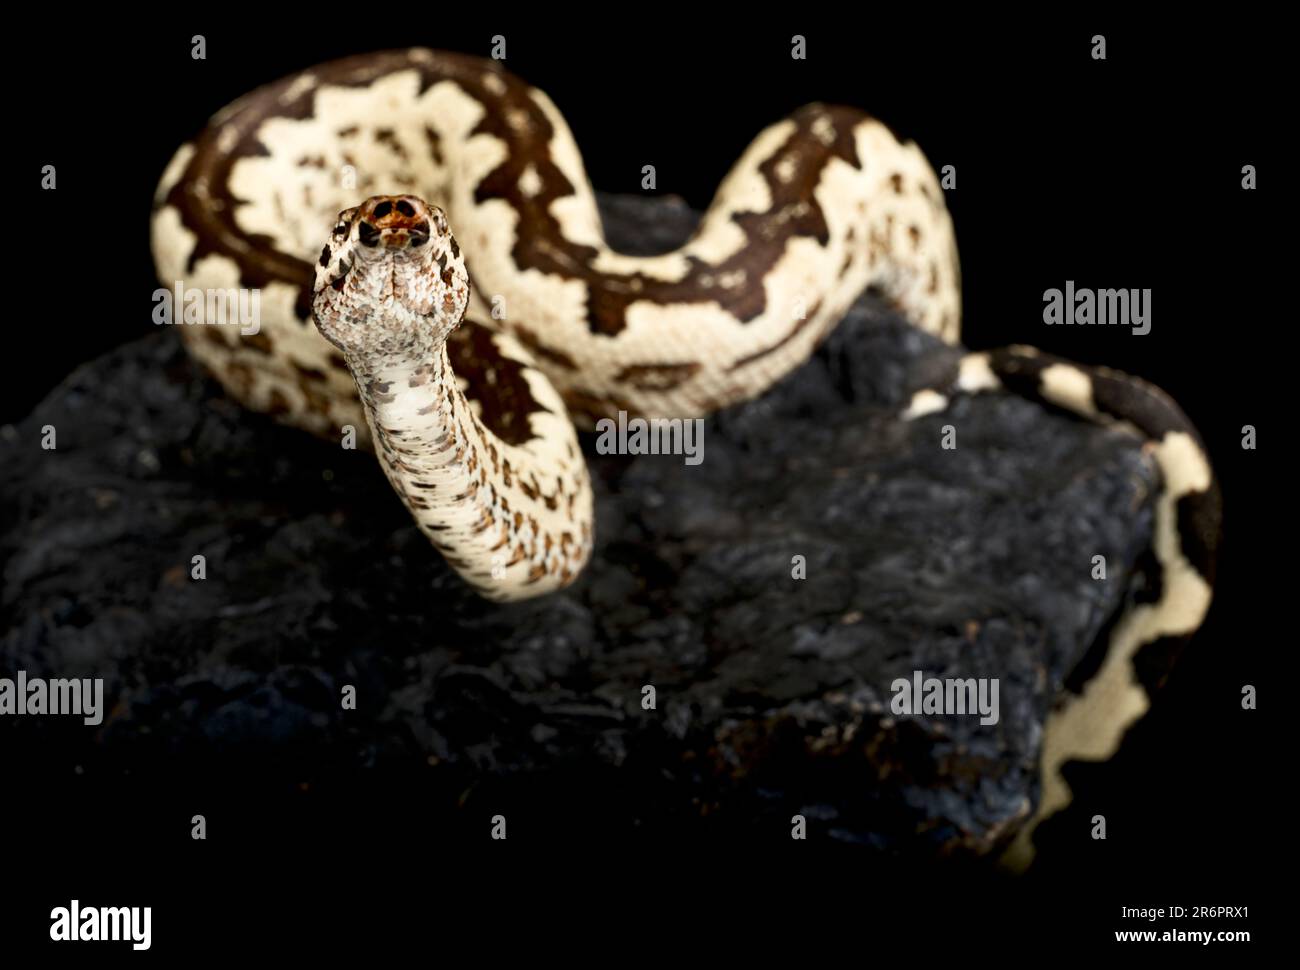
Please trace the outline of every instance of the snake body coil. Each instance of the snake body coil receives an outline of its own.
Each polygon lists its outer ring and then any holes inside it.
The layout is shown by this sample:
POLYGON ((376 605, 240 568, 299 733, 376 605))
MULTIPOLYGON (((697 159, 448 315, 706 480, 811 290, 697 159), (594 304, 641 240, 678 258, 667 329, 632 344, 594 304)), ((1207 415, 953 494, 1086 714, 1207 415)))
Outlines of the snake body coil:
MULTIPOLYGON (((920 150, 856 109, 812 104, 762 132, 731 169, 693 237, 675 253, 629 257, 609 249, 575 142, 553 102, 491 61, 418 49, 359 56, 313 68, 259 89, 225 108, 170 163, 157 190, 151 231, 159 279, 197 289, 255 287, 262 292, 259 333, 245 337, 227 327, 184 327, 188 348, 241 403, 323 436, 365 427, 390 481, 429 539, 468 582, 491 599, 516 599, 553 591, 578 575, 592 548, 592 492, 573 428, 607 416, 696 417, 756 395, 803 362, 865 288, 877 289, 918 326, 952 343, 960 336, 960 282, 953 230, 939 183, 920 150)), ((1135 378, 1016 349, 968 356, 950 385, 917 395, 914 416, 941 408, 952 393, 1010 389, 1146 436, 1167 483, 1156 513, 1160 596, 1129 608, 1116 626, 1105 663, 1081 696, 1055 713, 1045 750, 1046 808, 1069 800, 1056 768, 1068 757, 1106 757, 1148 702, 1131 669, 1136 649, 1160 637, 1186 636, 1200 624, 1208 603, 1218 512, 1217 491, 1196 432, 1171 400, 1135 378)))

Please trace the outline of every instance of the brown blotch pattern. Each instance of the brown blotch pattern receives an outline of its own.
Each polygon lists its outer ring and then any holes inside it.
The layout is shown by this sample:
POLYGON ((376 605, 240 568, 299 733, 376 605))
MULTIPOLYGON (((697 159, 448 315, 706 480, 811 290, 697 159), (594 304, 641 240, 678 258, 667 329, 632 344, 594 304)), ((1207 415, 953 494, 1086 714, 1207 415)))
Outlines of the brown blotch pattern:
MULTIPOLYGON (((448 337, 447 348, 454 372, 468 381, 467 397, 481 405, 480 419, 486 428, 506 444, 521 445, 535 436, 527 419, 530 414, 544 410, 533 396, 524 376, 526 366, 504 356, 496 346, 491 331, 468 321, 448 337), (493 371, 493 381, 489 384, 488 371, 493 371)), ((498 460, 495 448, 489 447, 489 455, 495 470, 498 460)))

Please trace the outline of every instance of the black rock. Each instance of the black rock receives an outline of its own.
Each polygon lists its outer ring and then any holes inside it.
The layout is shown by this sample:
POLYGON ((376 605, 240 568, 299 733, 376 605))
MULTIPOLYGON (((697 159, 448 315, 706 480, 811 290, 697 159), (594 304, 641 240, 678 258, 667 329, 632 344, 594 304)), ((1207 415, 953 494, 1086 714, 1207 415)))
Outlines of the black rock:
MULTIPOLYGON (((957 401, 945 414, 902 422, 895 411, 955 354, 864 297, 809 363, 763 398, 707 420, 703 464, 688 467, 680 456, 602 457, 585 438, 598 498, 598 540, 591 567, 569 591, 504 607, 473 596, 418 533, 369 454, 345 451, 241 410, 191 364, 171 331, 128 344, 72 374, 23 422, 0 433, 1 676, 105 677, 106 718, 97 729, 68 717, 0 718, 0 756, 41 778, 78 771, 103 779, 193 777, 338 791, 412 778, 431 814, 479 820, 508 807, 512 824, 535 830, 580 815, 614 832, 669 830, 788 839, 792 814, 806 815, 811 839, 830 837, 907 855, 986 854, 1010 837, 1037 795, 1037 745, 1053 697, 1123 598, 1129 569, 1149 540, 1156 473, 1132 440, 1003 394, 957 401), (1000 722, 982 727, 975 716, 891 716, 891 682, 918 669, 937 677, 999 677, 1000 722), (1090 578, 1094 554, 1107 556, 1110 582, 1090 578), (56 426, 58 450, 41 450, 41 427, 56 426), (941 449, 941 425, 957 427, 958 448, 941 449), (189 578, 193 555, 207 557, 207 579, 189 578), (357 710, 340 709, 343 685, 356 687, 357 710), (807 579, 792 579, 793 556, 805 557, 807 579), (646 685, 656 688, 657 709, 641 709, 646 685)), ((611 240, 634 252, 667 249, 689 232, 696 216, 679 202, 602 199, 611 240)))

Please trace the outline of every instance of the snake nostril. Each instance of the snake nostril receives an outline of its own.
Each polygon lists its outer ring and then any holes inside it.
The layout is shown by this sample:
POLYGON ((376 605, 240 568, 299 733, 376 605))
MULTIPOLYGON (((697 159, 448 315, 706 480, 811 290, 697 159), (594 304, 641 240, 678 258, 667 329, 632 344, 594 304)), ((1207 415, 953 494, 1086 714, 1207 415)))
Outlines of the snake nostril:
POLYGON ((397 211, 406 217, 413 217, 415 213, 413 206, 408 202, 404 200, 400 200, 396 204, 397 211))
POLYGON ((388 215, 392 208, 392 203, 388 201, 384 201, 379 203, 374 207, 373 214, 375 218, 382 218, 387 215, 388 215))

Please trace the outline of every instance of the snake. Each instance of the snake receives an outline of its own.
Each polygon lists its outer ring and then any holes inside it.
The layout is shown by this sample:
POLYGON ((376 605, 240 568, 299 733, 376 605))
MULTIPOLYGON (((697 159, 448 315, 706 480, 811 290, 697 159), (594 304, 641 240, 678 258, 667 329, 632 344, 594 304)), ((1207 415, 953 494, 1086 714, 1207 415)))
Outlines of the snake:
MULTIPOLYGON (((153 196, 151 247, 159 280, 196 291, 253 289, 261 296, 256 328, 180 327, 187 350, 242 406, 327 439, 347 433, 375 453, 390 484, 430 543, 478 594, 501 603, 554 593, 576 580, 593 553, 593 492, 577 434, 610 417, 692 419, 756 397, 802 364, 865 291, 875 293, 921 330, 955 346, 961 334, 961 277, 953 224, 939 178, 918 146, 856 107, 811 103, 760 132, 725 176, 693 235, 675 252, 628 256, 608 246, 575 137, 551 99, 491 59, 421 48, 356 55, 309 68, 256 89, 219 111, 168 163, 153 196)), ((1106 760, 1151 701, 1133 666, 1141 650, 1185 641, 1201 625, 1211 600, 1222 501, 1204 445, 1187 416, 1166 393, 1134 376, 1018 346, 963 354, 936 384, 916 391, 902 417, 918 421, 940 412, 959 394, 1015 393, 1140 438, 1162 481, 1142 582, 1106 632, 1106 650, 1094 674, 1052 709, 1043 735, 1041 797, 1010 844, 1007 857, 1027 857, 1037 824, 1071 802, 1061 768, 1069 760, 1106 760)))

